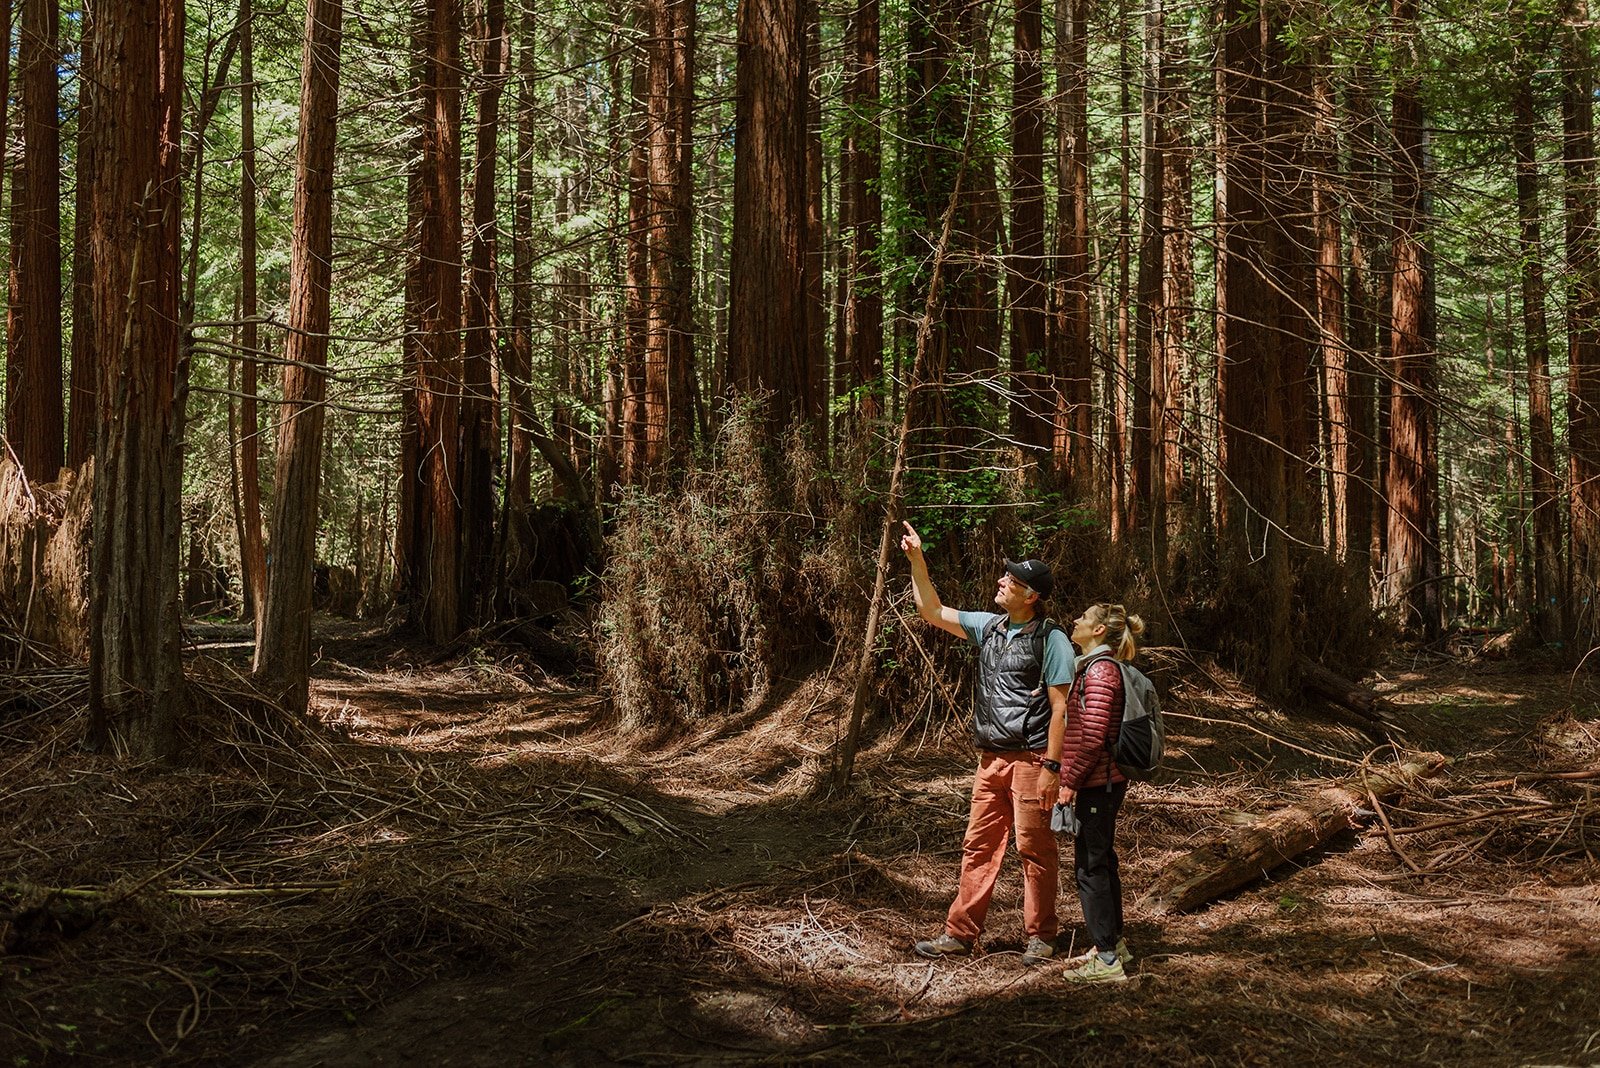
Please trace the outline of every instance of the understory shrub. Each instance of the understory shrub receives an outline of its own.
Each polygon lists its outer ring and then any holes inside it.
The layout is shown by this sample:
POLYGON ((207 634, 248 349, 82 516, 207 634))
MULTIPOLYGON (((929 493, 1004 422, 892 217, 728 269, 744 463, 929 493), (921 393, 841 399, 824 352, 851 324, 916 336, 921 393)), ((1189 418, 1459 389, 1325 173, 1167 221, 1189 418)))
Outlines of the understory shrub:
POLYGON ((831 575, 825 529, 831 514, 840 511, 837 493, 802 434, 790 435, 777 455, 759 445, 764 426, 756 408, 744 408, 726 422, 708 467, 687 473, 680 487, 667 491, 629 490, 619 505, 607 544, 597 652, 602 681, 625 725, 669 726, 754 707, 766 697, 774 679, 831 644, 837 612, 837 578, 831 575))

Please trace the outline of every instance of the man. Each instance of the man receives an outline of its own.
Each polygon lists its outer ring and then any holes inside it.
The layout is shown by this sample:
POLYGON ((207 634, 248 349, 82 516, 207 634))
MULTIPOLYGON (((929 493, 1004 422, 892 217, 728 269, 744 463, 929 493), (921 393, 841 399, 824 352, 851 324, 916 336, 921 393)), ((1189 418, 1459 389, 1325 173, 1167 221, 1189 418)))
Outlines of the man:
POLYGON ((1013 830, 1023 863, 1025 929, 1030 938, 1022 960, 1030 966, 1053 958, 1059 926, 1056 909, 1059 852, 1048 820, 1058 792, 1066 704, 1074 669, 1074 654, 1066 633, 1045 620, 1041 602, 1052 593, 1051 569, 1040 560, 1005 561, 994 600, 999 613, 958 611, 942 604, 931 582, 918 533, 907 521, 901 545, 909 560, 918 613, 932 625, 971 642, 980 649, 973 726, 980 761, 974 780, 958 890, 941 936, 914 944, 915 953, 930 958, 969 955, 981 935, 1009 833, 1013 830))

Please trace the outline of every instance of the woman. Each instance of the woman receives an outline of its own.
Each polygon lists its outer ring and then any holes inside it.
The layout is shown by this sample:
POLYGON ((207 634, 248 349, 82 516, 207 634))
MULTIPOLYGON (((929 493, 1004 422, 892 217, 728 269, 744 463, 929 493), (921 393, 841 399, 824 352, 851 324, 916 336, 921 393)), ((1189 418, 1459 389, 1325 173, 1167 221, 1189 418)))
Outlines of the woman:
POLYGON ((1122 605, 1102 603, 1090 606, 1074 623, 1070 639, 1081 651, 1078 677, 1068 693, 1059 803, 1074 806, 1078 827, 1074 840, 1076 876, 1083 916, 1094 948, 1069 960, 1065 978, 1074 982, 1125 981, 1125 966, 1133 959, 1123 938, 1122 892, 1114 843, 1115 821, 1128 785, 1108 750, 1120 726, 1124 705, 1124 679, 1117 661, 1132 661, 1145 626, 1140 616, 1127 614, 1122 605))

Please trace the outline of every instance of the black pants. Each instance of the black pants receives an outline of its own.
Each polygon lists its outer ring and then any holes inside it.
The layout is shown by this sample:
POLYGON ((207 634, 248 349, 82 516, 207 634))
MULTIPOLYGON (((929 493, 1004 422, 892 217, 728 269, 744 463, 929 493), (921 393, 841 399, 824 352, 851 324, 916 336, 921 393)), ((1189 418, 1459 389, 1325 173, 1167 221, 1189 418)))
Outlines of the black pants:
POLYGON ((1075 867, 1081 907, 1090 938, 1095 946, 1104 951, 1112 950, 1122 935, 1123 925, 1122 891, 1114 839, 1116 817, 1126 792, 1127 783, 1085 788, 1076 795, 1074 807, 1080 826, 1075 838, 1075 867))

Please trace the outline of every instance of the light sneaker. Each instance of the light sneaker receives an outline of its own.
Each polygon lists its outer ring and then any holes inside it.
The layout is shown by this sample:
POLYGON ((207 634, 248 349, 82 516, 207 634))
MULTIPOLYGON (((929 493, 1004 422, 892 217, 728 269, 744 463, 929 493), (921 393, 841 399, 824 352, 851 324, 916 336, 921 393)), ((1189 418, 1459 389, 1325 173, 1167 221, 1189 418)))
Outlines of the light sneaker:
POLYGON ((922 957, 932 959, 940 959, 951 957, 969 956, 972 951, 972 944, 946 933, 934 939, 915 942, 913 949, 916 954, 922 957))
POLYGON ((1120 959, 1108 965, 1096 954, 1078 968, 1065 970, 1063 977, 1070 983, 1125 982, 1128 978, 1120 959))
POLYGON ((1031 966, 1053 960, 1055 952, 1055 945, 1035 937, 1031 937, 1022 957, 1022 963, 1027 966, 1031 966))
MULTIPOLYGON (((1088 963, 1091 957, 1096 956, 1098 951, 1092 946, 1090 949, 1066 959, 1061 962, 1071 967, 1076 967, 1088 963)), ((1115 950, 1119 963, 1125 966, 1132 962, 1133 956, 1127 946, 1125 939, 1119 938, 1116 945, 1115 950)))

